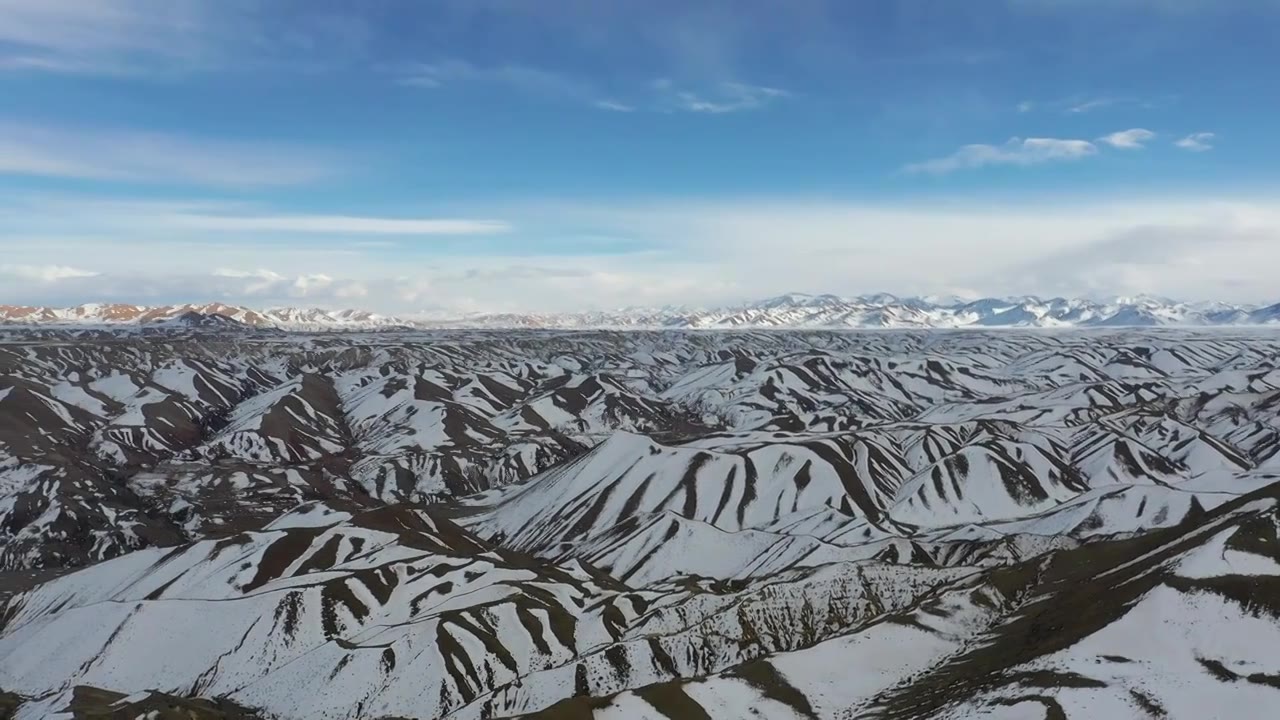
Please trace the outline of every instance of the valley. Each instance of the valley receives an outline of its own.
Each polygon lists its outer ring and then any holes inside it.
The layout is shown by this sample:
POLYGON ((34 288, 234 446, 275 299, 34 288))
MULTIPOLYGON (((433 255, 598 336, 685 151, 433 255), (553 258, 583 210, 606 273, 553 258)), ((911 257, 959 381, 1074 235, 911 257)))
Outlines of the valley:
POLYGON ((146 332, 100 326, 0 327, 0 573, 6 605, 0 637, 0 704, 20 717, 322 718, 942 718, 1243 717, 1278 700, 1280 623, 1280 335, 1263 327, 1034 329, 430 330, 388 327, 376 332, 288 332, 206 321, 159 323, 146 332))

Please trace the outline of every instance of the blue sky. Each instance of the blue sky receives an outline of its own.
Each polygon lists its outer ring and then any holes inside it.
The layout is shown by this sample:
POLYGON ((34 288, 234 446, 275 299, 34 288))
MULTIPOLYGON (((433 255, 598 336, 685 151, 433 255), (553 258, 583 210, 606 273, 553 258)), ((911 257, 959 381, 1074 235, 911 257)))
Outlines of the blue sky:
POLYGON ((999 294, 1158 294, 1258 302, 1276 299, 1273 278, 1280 267, 1279 96, 1269 76, 1279 60, 1280 0, 685 0, 367 0, 0 0, 0 303, 227 301, 258 305, 356 306, 388 311, 562 309, 644 304, 727 302, 789 291, 999 294))

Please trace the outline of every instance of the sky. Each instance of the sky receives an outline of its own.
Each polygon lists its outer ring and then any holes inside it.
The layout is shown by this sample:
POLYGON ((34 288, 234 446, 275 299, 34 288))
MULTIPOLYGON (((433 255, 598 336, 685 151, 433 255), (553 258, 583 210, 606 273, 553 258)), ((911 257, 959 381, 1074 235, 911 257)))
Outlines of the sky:
POLYGON ((1251 303, 1280 301, 1280 95, 1273 76, 1280 59, 1280 0, 289 0, 0 0, 0 303, 65 306, 87 302, 167 303, 220 301, 253 306, 353 307, 389 313, 588 310, 635 306, 727 304, 789 292, 985 296, 1027 294, 1096 297, 1142 294, 1251 303))

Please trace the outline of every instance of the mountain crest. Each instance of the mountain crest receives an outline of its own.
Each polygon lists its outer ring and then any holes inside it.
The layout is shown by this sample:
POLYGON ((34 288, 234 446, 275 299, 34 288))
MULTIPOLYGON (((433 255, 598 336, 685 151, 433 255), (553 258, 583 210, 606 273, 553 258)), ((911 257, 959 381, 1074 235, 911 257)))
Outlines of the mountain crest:
POLYGON ((141 326, 172 322, 192 312, 210 318, 195 324, 190 317, 176 324, 183 326, 270 329, 297 331, 459 328, 666 329, 762 328, 831 329, 864 328, 1140 327, 1155 326, 1241 326, 1280 323, 1280 304, 1265 307, 1219 302, 1188 303, 1146 295, 1095 300, 1028 296, 969 300, 957 298, 901 298, 884 292, 850 298, 794 292, 758 301, 717 308, 692 309, 682 306, 569 313, 481 313, 386 316, 361 310, 282 307, 258 310, 219 303, 146 306, 120 304, 88 304, 67 308, 0 305, 0 324, 15 326, 141 326), (234 323, 221 323, 213 318, 222 317, 234 323))

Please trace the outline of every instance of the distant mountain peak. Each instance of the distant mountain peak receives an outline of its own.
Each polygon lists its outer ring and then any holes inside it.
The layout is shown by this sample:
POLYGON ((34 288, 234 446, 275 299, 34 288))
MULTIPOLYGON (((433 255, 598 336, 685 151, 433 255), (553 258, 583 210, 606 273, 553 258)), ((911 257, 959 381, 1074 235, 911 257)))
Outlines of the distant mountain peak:
POLYGON ((752 302, 712 308, 669 306, 658 308, 631 307, 619 310, 563 313, 453 313, 442 311, 399 317, 353 309, 333 310, 293 307, 257 309, 220 303, 149 306, 89 303, 69 308, 0 305, 0 324, 35 326, 55 325, 93 327, 145 326, 171 322, 190 313, 227 318, 231 323, 201 322, 202 327, 237 327, 301 331, 370 330, 397 328, 518 328, 613 329, 812 328, 842 329, 885 328, 1206 326, 1280 323, 1280 304, 1263 307, 1214 301, 1189 303, 1149 295, 1119 296, 1106 299, 1017 297, 963 299, 958 297, 900 297, 883 292, 848 298, 836 295, 792 292, 752 302))

